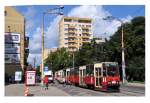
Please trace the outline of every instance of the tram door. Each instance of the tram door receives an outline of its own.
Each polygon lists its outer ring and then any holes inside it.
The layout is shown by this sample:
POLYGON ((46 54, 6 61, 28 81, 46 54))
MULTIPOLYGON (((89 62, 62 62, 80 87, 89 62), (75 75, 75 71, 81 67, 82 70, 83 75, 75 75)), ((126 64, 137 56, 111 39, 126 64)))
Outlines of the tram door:
POLYGON ((95 73, 95 87, 101 87, 101 68, 100 67, 96 67, 94 71, 95 71, 94 75, 95 73))
POLYGON ((84 82, 84 78, 86 74, 86 69, 85 68, 81 68, 79 71, 79 83, 80 85, 84 85, 85 83, 84 82))
POLYGON ((70 71, 66 71, 66 81, 69 82, 70 71))

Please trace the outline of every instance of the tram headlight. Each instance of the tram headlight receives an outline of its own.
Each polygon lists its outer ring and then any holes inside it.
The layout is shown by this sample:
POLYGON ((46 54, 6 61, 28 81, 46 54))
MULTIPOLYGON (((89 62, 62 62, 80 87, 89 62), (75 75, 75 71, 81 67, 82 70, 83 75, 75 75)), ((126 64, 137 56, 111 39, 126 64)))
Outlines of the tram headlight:
POLYGON ((108 83, 109 85, 112 84, 110 81, 108 83))

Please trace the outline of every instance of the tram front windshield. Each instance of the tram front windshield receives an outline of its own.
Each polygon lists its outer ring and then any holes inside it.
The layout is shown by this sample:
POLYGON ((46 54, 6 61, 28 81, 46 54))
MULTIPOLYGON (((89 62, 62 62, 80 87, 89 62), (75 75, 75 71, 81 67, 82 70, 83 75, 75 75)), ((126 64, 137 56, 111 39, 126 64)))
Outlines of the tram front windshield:
POLYGON ((106 65, 107 73, 108 76, 115 76, 119 75, 118 66, 117 65, 113 65, 109 64, 110 65, 106 65))

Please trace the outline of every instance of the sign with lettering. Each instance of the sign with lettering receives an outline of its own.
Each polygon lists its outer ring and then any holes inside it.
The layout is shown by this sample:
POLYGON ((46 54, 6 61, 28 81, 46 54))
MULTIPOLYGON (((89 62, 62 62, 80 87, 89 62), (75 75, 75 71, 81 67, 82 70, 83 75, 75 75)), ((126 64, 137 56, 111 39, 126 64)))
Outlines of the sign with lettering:
POLYGON ((20 53, 20 46, 16 46, 12 47, 8 47, 10 48, 6 47, 5 48, 5 54, 11 54, 16 53, 20 53))
POLYGON ((5 43, 20 43, 20 34, 16 33, 5 33, 5 43))
POLYGON ((36 72, 37 71, 26 71, 26 85, 35 85, 36 72))
POLYGON ((20 63, 20 54, 5 54, 5 63, 20 63))
POLYGON ((22 72, 20 71, 16 71, 15 74, 15 81, 21 81, 22 77, 22 72))

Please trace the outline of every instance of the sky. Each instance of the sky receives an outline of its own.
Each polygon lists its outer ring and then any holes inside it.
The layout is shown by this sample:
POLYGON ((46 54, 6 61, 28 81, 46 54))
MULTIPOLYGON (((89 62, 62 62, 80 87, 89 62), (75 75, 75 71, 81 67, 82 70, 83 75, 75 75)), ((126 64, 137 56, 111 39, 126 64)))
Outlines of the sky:
MULTIPOLYGON (((143 5, 64 5, 64 9, 62 10, 64 14, 64 16, 77 17, 92 18, 92 31, 94 36, 102 37, 104 38, 108 38, 114 34, 117 29, 121 24, 119 21, 115 20, 110 21, 102 20, 108 16, 112 16, 117 18, 123 21, 124 22, 130 22, 134 17, 139 16, 145 16, 145 6, 143 5)), ((31 6, 14 6, 14 8, 24 16, 26 21, 25 28, 26 33, 25 35, 30 37, 29 43, 29 47, 30 53, 29 52, 28 62, 33 65, 33 58, 36 58, 36 66, 40 65, 41 61, 41 50, 42 38, 41 40, 42 34, 42 28, 41 30, 42 22, 42 13, 48 10, 56 7, 58 5, 35 5, 31 6)), ((62 16, 54 15, 46 15, 44 19, 45 44, 45 48, 54 48, 58 47, 58 30, 59 32, 58 26, 59 28, 58 23, 62 16)))

